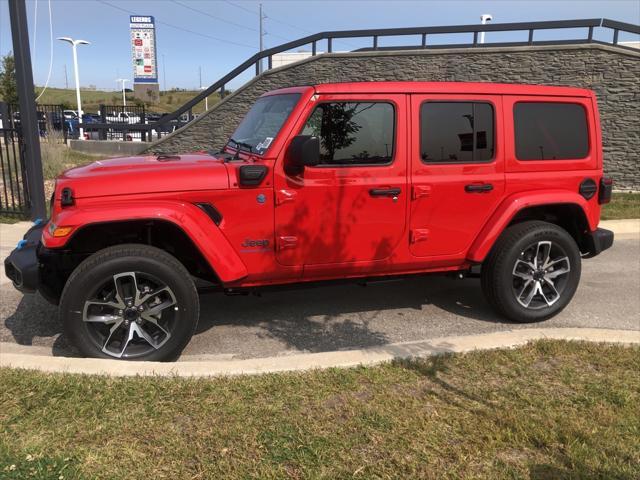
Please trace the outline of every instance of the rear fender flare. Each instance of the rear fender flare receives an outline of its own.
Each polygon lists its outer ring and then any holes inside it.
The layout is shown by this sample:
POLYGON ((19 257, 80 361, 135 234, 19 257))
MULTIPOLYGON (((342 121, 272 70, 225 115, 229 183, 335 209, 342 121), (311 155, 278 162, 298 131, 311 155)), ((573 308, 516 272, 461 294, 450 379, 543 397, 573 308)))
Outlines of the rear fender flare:
POLYGON ((585 213, 591 232, 597 228, 598 220, 597 216, 589 215, 590 210, 587 201, 577 193, 563 190, 556 191, 532 192, 517 193, 506 198, 499 206, 484 226, 474 241, 467 254, 467 259, 472 262, 482 262, 488 254, 495 242, 517 213, 527 208, 535 206, 567 204, 577 205, 585 213))
POLYGON ((170 222, 180 229, 190 238, 222 282, 225 283, 240 280, 248 275, 247 268, 221 231, 203 211, 191 203, 167 201, 115 201, 107 204, 78 206, 62 210, 55 219, 58 227, 66 226, 75 227, 71 235, 64 237, 53 237, 46 227, 43 232, 43 243, 48 248, 63 248, 78 230, 91 224, 141 220, 160 220, 170 222))

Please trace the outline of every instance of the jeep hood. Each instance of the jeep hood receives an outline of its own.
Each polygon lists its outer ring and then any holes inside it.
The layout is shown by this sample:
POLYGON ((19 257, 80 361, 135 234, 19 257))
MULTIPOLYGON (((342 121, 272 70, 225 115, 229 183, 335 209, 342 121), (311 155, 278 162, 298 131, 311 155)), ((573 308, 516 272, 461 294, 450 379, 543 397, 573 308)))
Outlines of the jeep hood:
POLYGON ((97 161, 88 165, 71 169, 63 173, 58 179, 58 189, 68 187, 72 189, 74 198, 81 198, 120 195, 185 191, 229 189, 229 178, 226 167, 222 160, 207 154, 188 154, 172 156, 142 156, 110 159, 97 161))

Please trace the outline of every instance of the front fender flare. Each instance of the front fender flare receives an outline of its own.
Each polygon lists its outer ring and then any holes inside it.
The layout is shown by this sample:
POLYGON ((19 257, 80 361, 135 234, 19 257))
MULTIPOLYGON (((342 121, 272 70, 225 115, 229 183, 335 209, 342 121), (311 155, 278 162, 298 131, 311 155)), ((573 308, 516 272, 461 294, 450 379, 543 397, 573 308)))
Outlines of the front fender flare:
POLYGON ((42 241, 47 248, 62 248, 80 228, 93 224, 113 222, 143 220, 160 220, 170 222, 183 231, 200 251, 212 269, 223 283, 236 281, 248 276, 248 270, 237 253, 220 230, 204 212, 191 203, 178 201, 129 201, 123 202, 109 202, 109 204, 78 206, 62 210, 55 219, 57 227, 69 226, 74 228, 71 235, 64 237, 53 237, 46 227, 43 232, 42 241))
POLYGON ((467 259, 472 262, 482 262, 485 258, 502 232, 509 224, 518 212, 528 207, 548 205, 570 204, 579 206, 585 214, 591 231, 596 230, 598 219, 588 215, 589 211, 587 201, 577 193, 563 190, 556 191, 532 192, 524 192, 511 195, 502 202, 484 226, 474 241, 467 254, 467 259))

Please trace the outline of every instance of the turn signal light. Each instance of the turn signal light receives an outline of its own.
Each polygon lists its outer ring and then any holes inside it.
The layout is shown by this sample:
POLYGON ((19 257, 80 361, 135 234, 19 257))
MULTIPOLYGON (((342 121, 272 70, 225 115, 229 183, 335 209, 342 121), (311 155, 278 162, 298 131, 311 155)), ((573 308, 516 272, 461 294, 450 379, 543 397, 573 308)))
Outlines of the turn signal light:
POLYGON ((54 237, 63 237, 68 235, 73 229, 73 227, 57 227, 53 230, 52 235, 54 237))

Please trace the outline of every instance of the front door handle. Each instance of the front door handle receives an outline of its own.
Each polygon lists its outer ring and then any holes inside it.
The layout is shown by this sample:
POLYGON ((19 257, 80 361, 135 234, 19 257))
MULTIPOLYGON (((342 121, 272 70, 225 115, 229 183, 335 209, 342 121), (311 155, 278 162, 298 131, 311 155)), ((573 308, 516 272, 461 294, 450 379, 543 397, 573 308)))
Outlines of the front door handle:
POLYGON ((494 185, 486 183, 488 184, 470 184, 465 186, 465 192, 470 193, 487 193, 493 190, 493 186, 494 185))
POLYGON ((374 188, 369 190, 369 194, 373 197, 384 196, 396 197, 401 193, 401 189, 399 188, 374 188))

